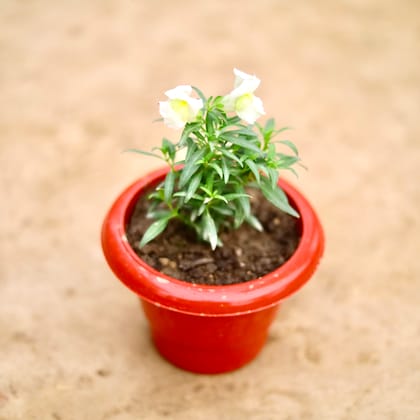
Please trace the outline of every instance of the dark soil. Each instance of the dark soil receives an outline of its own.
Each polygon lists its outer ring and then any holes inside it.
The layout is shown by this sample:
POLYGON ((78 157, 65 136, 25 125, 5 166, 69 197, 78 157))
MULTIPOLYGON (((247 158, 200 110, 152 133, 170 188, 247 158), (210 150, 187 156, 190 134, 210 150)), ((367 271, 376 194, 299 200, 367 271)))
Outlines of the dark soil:
POLYGON ((194 231, 187 228, 176 221, 171 221, 166 230, 157 238, 140 249, 138 245, 143 234, 152 221, 146 217, 148 203, 145 194, 139 199, 127 228, 127 236, 130 244, 137 254, 149 265, 169 276, 193 283, 212 285, 225 285, 248 281, 262 276, 274 270, 288 260, 296 249, 300 238, 297 219, 282 212, 275 207, 264 198, 259 191, 252 190, 253 199, 251 199, 253 214, 257 216, 264 227, 264 232, 259 232, 245 223, 238 229, 220 233, 223 246, 212 251, 208 243, 198 242, 194 231))

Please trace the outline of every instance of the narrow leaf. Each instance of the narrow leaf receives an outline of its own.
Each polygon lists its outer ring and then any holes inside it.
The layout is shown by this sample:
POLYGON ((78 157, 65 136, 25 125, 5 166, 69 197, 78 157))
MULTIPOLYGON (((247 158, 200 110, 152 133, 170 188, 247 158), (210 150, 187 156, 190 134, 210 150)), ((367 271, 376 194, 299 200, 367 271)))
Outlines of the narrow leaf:
POLYGON ((197 146, 193 140, 193 139, 189 137, 186 139, 187 145, 187 152, 185 158, 185 162, 189 161, 193 155, 197 150, 197 146))
POLYGON ((264 130, 265 132, 269 132, 270 134, 274 131, 275 125, 275 120, 273 118, 269 118, 271 119, 268 119, 265 125, 264 130))
POLYGON ((281 141, 277 141, 274 143, 279 143, 283 144, 287 146, 298 156, 298 150, 294 143, 288 140, 279 140, 281 141))
POLYGON ((202 91, 198 88, 194 86, 192 86, 192 89, 195 90, 199 97, 202 99, 204 105, 207 101, 207 100, 202 91))
POLYGON ((186 163, 183 169, 182 169, 180 178, 179 183, 180 188, 182 188, 198 169, 199 167, 196 163, 205 155, 206 151, 205 149, 200 149, 202 150, 197 150, 191 157, 188 161, 186 158, 186 163))
POLYGON ((283 132, 287 130, 291 130, 294 128, 292 127, 284 126, 286 127, 283 127, 277 130, 275 130, 274 135, 278 135, 278 134, 283 132))
POLYGON ((223 171, 221 167, 217 164, 213 162, 208 165, 213 168, 217 173, 222 180, 223 178, 223 171))
POLYGON ((226 206, 222 206, 222 205, 220 206, 212 206, 212 211, 214 211, 224 216, 232 216, 234 215, 234 211, 230 208, 226 206))
POLYGON ((208 210, 204 213, 203 219, 204 225, 204 235, 206 236, 210 243, 212 250, 215 250, 216 247, 218 242, 218 238, 217 231, 215 223, 208 210))
POLYGON ((128 150, 124 150, 124 152, 129 152, 136 153, 148 156, 151 156, 159 159, 164 160, 163 157, 157 154, 150 152, 144 151, 137 149, 126 149, 128 150))
POLYGON ((175 146, 172 142, 165 138, 163 138, 162 143, 161 151, 169 157, 172 162, 175 158, 176 150, 175 146))
POLYGON ((217 194, 214 197, 214 199, 217 199, 222 201, 226 203, 227 205, 228 203, 228 201, 223 195, 217 194))
POLYGON ((237 228, 242 225, 242 224, 244 221, 246 216, 243 209, 241 205, 236 205, 235 208, 234 223, 234 227, 237 228))
POLYGON ((191 133, 197 129, 196 124, 186 124, 186 126, 185 126, 180 139, 179 144, 180 147, 183 147, 190 137, 191 133))
POLYGON ((240 122, 242 120, 239 117, 235 116, 233 117, 229 117, 227 121, 229 125, 234 125, 240 122))
POLYGON ((242 162, 239 158, 229 151, 225 149, 221 148, 220 151, 223 155, 232 160, 236 161, 242 167, 243 167, 243 163, 242 162))
POLYGON ((290 166, 296 163, 300 160, 300 158, 296 156, 292 156, 286 155, 279 153, 278 155, 279 159, 277 162, 280 168, 281 167, 285 168, 290 166))
POLYGON ((151 241, 164 231, 167 226, 171 216, 169 216, 162 219, 156 221, 151 224, 144 234, 141 241, 139 246, 142 247, 151 241))
POLYGON ((284 170, 288 170, 293 173, 296 177, 297 179, 299 176, 299 175, 295 169, 291 167, 287 168, 284 170))
POLYGON ((188 202, 194 195, 197 190, 197 189, 200 184, 202 176, 202 172, 200 171, 194 175, 188 185, 187 192, 185 198, 185 202, 188 202))
POLYGON ((252 160, 248 159, 245 162, 249 168, 252 172, 255 178, 258 183, 260 182, 260 176, 259 171, 257 166, 252 160))
POLYGON ((232 137, 226 138, 226 140, 230 142, 232 142, 231 143, 249 150, 251 150, 259 154, 262 154, 262 152, 260 148, 259 148, 254 144, 247 140, 240 138, 232 137))
POLYGON ((207 207, 205 202, 203 202, 199 208, 197 214, 199 216, 201 216, 203 214, 207 207))
POLYGON ((208 188, 204 186, 200 186, 200 189, 203 191, 210 197, 213 195, 212 191, 208 189, 208 188))
MULTIPOLYGON (((182 199, 186 199, 185 198, 187 194, 185 191, 181 191, 173 194, 173 197, 178 197, 182 199)), ((201 201, 205 200, 203 199, 205 198, 197 194, 193 194, 190 200, 193 199, 201 201)))
POLYGON ((249 223, 252 227, 261 232, 264 230, 262 225, 258 219, 255 216, 251 215, 250 216, 246 218, 246 222, 249 223))
POLYGON ((242 196, 237 199, 240 205, 243 210, 246 219, 247 218, 250 216, 250 203, 248 195, 247 197, 242 196))
POLYGON ((229 201, 241 198, 250 198, 250 195, 243 193, 229 193, 231 194, 226 194, 224 195, 225 199, 229 201))
POLYGON ((227 184, 229 180, 230 172, 225 159, 222 156, 221 162, 222 160, 222 165, 223 179, 225 183, 226 184, 227 184))
POLYGON ((281 210, 295 217, 299 217, 299 215, 290 205, 288 201, 287 197, 283 191, 277 186, 273 190, 270 180, 262 176, 260 185, 263 193, 266 198, 273 204, 281 210))
POLYGON ((172 170, 167 174, 167 175, 165 179, 164 188, 164 199, 167 204, 171 199, 172 194, 174 189, 174 185, 176 176, 176 172, 172 170))
POLYGON ((271 181, 272 190, 273 189, 275 189, 277 184, 279 175, 277 170, 273 168, 268 168, 269 177, 271 181))
POLYGON ((165 218, 170 215, 171 215, 171 212, 167 210, 153 210, 151 211, 149 210, 146 215, 147 219, 153 219, 155 220, 165 218))
POLYGON ((257 166, 260 172, 261 171, 265 176, 269 176, 268 169, 265 165, 261 164, 257 164, 257 166))
POLYGON ((238 138, 238 136, 241 136, 249 138, 255 139, 259 138, 255 132, 248 128, 238 129, 230 129, 230 126, 226 126, 225 128, 221 130, 221 133, 225 136, 231 138, 229 137, 234 137, 238 138))

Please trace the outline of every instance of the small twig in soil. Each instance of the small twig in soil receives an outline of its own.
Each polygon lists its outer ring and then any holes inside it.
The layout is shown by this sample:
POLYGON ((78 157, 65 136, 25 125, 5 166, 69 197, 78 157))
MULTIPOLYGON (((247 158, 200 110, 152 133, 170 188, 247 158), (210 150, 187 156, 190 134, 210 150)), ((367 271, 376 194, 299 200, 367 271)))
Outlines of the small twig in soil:
POLYGON ((215 261, 211 258, 200 258, 193 262, 189 263, 182 262, 182 268, 185 270, 189 270, 198 266, 210 263, 212 263, 215 261))

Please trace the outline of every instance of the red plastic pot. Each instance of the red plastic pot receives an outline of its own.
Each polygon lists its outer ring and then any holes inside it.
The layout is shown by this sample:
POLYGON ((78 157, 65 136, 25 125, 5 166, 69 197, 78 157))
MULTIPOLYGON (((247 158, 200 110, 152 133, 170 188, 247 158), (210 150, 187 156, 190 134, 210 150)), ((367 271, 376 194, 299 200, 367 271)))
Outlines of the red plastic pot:
POLYGON ((309 280, 317 266, 324 249, 324 235, 318 217, 306 199, 292 186, 282 179, 279 184, 288 196, 291 203, 300 215, 301 240, 296 251, 286 263, 276 270, 260 278, 243 283, 225 286, 207 286, 188 283, 165 275, 149 266, 137 256, 127 241, 125 229, 137 201, 147 188, 163 180, 167 172, 165 167, 146 175, 127 188, 116 200, 104 220, 102 231, 102 246, 106 260, 117 277, 140 297, 144 311, 150 323, 152 337, 156 347, 163 356, 178 367, 198 373, 219 373, 237 369, 253 359, 260 351, 266 340, 268 329, 274 318, 280 302, 296 291, 309 280))

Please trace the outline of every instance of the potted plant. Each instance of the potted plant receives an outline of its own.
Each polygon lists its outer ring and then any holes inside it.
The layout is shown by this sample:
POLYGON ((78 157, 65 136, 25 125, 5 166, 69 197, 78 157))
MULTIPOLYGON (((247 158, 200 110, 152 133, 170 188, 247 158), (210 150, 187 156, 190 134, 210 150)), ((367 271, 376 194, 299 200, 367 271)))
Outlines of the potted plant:
POLYGON ((230 371, 243 366, 258 354, 265 342, 268 330, 281 302, 308 281, 318 264, 324 250, 324 236, 318 217, 305 197, 289 183, 278 177, 279 169, 291 170, 300 160, 295 145, 287 140, 272 140, 285 129, 275 129, 274 120, 270 119, 263 126, 256 123, 257 118, 265 114, 262 101, 253 94, 260 82, 258 78, 235 69, 235 88, 227 95, 206 98, 198 88, 182 85, 166 92, 168 100, 160 103, 160 113, 168 127, 182 130, 178 143, 164 139, 158 153, 132 149, 132 151, 162 158, 168 165, 137 180, 117 198, 105 218, 102 229, 102 247, 109 265, 119 279, 139 296, 146 316, 150 323, 152 337, 158 351, 175 365, 194 372, 215 373, 230 371), (256 241, 263 244, 261 254, 254 250, 256 241), (288 151, 277 151, 275 141, 288 151), (244 257, 248 248, 252 250, 251 256, 244 257), (187 152, 182 159, 178 157, 181 151, 187 152))

